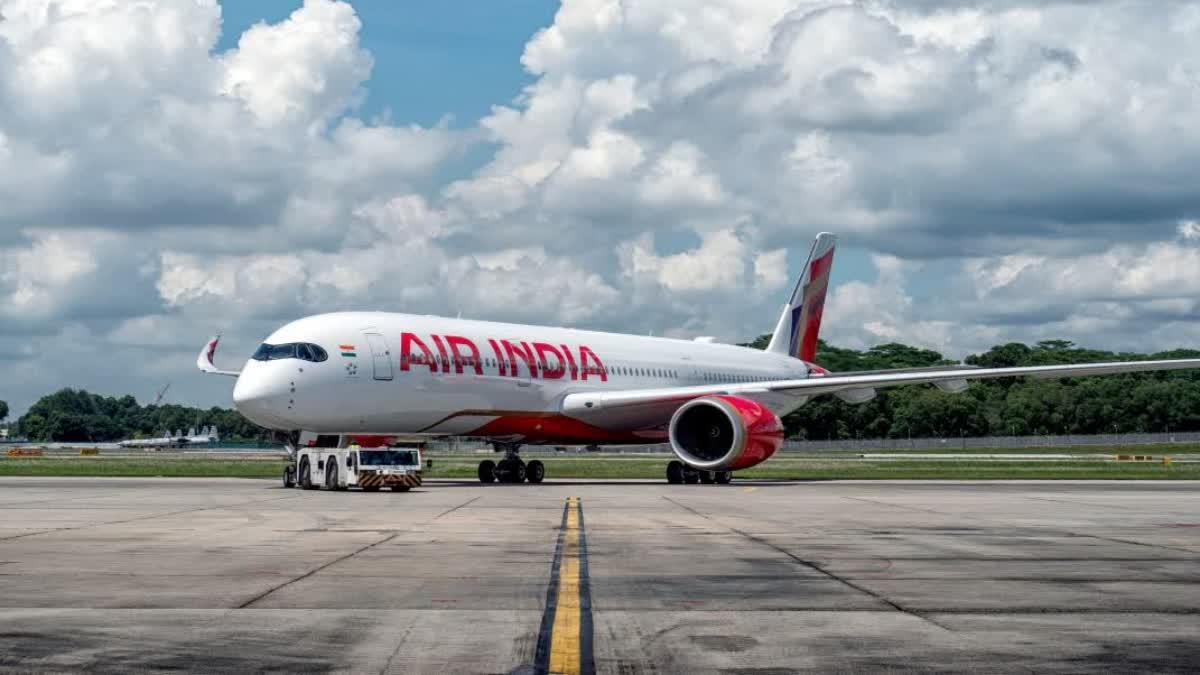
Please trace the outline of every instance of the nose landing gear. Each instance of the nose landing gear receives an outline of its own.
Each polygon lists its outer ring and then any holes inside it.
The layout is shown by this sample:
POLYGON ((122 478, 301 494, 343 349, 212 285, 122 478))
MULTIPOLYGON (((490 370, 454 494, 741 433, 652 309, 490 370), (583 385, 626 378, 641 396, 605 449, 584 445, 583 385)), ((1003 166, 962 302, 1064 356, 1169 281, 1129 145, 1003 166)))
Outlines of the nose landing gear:
POLYGON ((511 444, 493 443, 494 449, 498 452, 504 452, 506 456, 498 462, 490 460, 484 460, 480 462, 477 473, 479 481, 484 484, 493 482, 508 483, 540 483, 544 480, 545 470, 544 463, 537 459, 526 463, 518 455, 519 445, 511 444))
POLYGON ((667 464, 666 472, 667 482, 671 484, 694 484, 698 483, 711 484, 729 484, 732 480, 732 471, 713 471, 699 470, 691 467, 678 460, 673 460, 667 464))

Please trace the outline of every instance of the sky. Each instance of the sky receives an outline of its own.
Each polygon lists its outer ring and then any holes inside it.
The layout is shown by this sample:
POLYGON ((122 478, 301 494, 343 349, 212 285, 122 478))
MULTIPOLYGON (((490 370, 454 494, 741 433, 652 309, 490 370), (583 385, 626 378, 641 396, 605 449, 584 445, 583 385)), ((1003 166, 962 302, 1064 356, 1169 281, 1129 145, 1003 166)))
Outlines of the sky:
POLYGON ((148 400, 167 381, 173 403, 229 406, 230 381, 196 373, 194 357, 209 334, 225 335, 217 363, 234 368, 275 328, 299 316, 338 309, 376 309, 738 341, 771 331, 816 232, 829 230, 841 237, 822 336, 848 348, 901 340, 958 358, 1004 342, 1064 338, 1090 347, 1146 351, 1200 344, 1200 6, 1193 2, 1118 0, 603 0, 410 3, 258 0, 0 0, 0 395, 18 415, 41 395, 69 386, 148 400))

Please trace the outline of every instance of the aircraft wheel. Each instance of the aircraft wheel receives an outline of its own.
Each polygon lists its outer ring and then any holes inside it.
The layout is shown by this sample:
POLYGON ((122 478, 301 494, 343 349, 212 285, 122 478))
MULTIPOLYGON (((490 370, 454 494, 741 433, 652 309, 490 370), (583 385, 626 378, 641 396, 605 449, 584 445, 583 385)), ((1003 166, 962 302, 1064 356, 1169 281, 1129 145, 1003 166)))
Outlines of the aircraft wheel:
POLYGON ((682 484, 684 481, 684 464, 677 460, 672 460, 667 466, 666 472, 668 484, 682 484))
POLYGON ((503 459, 496 465, 495 473, 497 481, 503 483, 521 483, 525 481, 527 473, 526 464, 520 459, 515 457, 503 459))
POLYGON ((295 471, 295 465, 287 465, 283 471, 283 486, 286 488, 292 488, 296 486, 295 471))
POLYGON ((704 470, 706 471, 699 471, 699 479, 701 483, 706 484, 715 484, 716 478, 713 472, 704 470))
POLYGON ((309 490, 316 489, 311 480, 311 465, 307 458, 305 458, 300 465, 300 477, 299 482, 302 489, 309 490))
POLYGON ((733 476, 731 471, 720 471, 716 473, 716 482, 719 484, 730 484, 733 476))
POLYGON ((686 484, 697 484, 700 478, 700 474, 698 470, 685 466, 683 472, 683 482, 686 484))
POLYGON ((526 477, 529 483, 540 483, 543 481, 545 473, 544 463, 539 460, 533 460, 526 465, 526 477))
POLYGON ((482 483, 491 483, 496 481, 496 464, 491 460, 484 460, 479 463, 477 474, 479 481, 482 483))

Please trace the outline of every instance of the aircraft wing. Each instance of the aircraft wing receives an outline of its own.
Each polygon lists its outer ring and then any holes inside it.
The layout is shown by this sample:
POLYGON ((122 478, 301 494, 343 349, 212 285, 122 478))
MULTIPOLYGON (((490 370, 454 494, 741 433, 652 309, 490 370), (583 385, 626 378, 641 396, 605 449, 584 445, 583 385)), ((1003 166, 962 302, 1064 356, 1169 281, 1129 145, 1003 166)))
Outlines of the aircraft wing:
POLYGON ((648 427, 665 425, 678 406, 691 399, 712 395, 740 396, 758 401, 778 414, 786 414, 811 397, 823 394, 906 385, 949 383, 973 380, 1023 376, 1041 378, 1054 378, 1187 369, 1200 369, 1200 359, 1185 359, 998 368, 979 368, 968 366, 841 374, 817 374, 805 379, 601 392, 567 394, 561 405, 563 414, 592 423, 642 424, 648 427))
POLYGON ((241 373, 238 371, 233 371, 218 369, 214 364, 215 353, 221 336, 219 334, 209 339, 201 351, 197 358, 197 367, 202 371, 206 373, 223 375, 236 377, 241 373))

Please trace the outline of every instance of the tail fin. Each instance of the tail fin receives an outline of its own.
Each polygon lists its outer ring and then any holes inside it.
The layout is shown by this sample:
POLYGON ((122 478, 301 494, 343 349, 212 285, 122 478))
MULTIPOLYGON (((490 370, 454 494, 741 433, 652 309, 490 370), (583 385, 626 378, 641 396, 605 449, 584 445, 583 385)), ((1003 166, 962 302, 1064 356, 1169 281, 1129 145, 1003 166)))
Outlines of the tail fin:
POLYGON ((836 236, 829 233, 819 233, 788 304, 784 309, 771 340, 767 347, 767 351, 784 354, 810 362, 814 360, 830 272, 836 244, 836 236))

